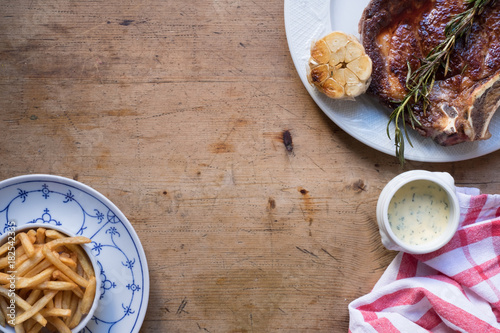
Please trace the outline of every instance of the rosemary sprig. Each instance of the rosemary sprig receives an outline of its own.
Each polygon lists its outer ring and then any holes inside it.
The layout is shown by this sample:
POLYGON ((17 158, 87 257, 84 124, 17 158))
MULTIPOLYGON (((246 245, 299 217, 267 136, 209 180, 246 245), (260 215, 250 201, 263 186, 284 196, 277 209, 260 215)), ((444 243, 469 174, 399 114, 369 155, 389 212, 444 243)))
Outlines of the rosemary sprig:
POLYGON ((413 146, 406 130, 406 116, 408 117, 412 128, 415 129, 415 124, 420 125, 420 123, 412 111, 412 102, 416 104, 422 99, 424 114, 428 103, 427 97, 434 85, 436 74, 441 66, 444 70, 445 77, 449 70, 450 57, 457 41, 463 37, 467 38, 474 22, 474 19, 484 11, 487 5, 497 0, 463 0, 468 9, 458 14, 454 15, 445 28, 445 39, 433 49, 429 53, 421 62, 420 67, 413 72, 408 61, 408 73, 406 81, 407 94, 399 103, 395 110, 391 113, 387 127, 387 133, 390 139, 389 127, 392 121, 395 125, 395 146, 396 154, 402 166, 404 165, 404 138, 406 137, 410 145, 413 146), (402 130, 399 126, 400 121, 404 124, 402 130))

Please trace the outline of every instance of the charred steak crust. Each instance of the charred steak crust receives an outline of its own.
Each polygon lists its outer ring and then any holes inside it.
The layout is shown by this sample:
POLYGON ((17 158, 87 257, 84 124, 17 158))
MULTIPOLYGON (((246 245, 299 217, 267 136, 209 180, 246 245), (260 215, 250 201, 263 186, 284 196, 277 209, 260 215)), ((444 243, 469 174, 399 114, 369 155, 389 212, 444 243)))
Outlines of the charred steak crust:
MULTIPOLYGON (((385 70, 387 61, 386 57, 379 48, 380 46, 377 41, 383 31, 388 29, 395 25, 394 21, 401 17, 404 12, 409 10, 414 6, 427 2, 426 0, 418 0, 414 2, 408 1, 402 2, 399 0, 373 0, 365 9, 359 24, 359 29, 363 45, 367 54, 372 58, 373 65, 372 78, 372 83, 369 88, 368 92, 380 96, 382 101, 388 102, 392 101, 387 94, 384 82, 387 78, 388 74, 385 70)), ((394 74, 398 74, 399 68, 392 68, 394 74)), ((406 80, 406 76, 403 78, 406 80)))
MULTIPOLYGON (((489 138, 488 126, 492 116, 498 107, 500 96, 500 47, 500 1, 496 1, 475 21, 468 39, 457 43, 451 56, 449 73, 445 77, 443 72, 437 74, 436 82, 429 96, 430 103, 425 110, 421 102, 411 106, 415 115, 422 125, 416 129, 421 135, 431 137, 438 143, 445 146, 467 141, 483 140, 489 138)), ((401 100, 406 94, 406 80, 408 72, 408 62, 414 71, 426 55, 445 38, 444 28, 452 16, 466 9, 463 0, 417 0, 413 1, 387 0, 372 0, 364 10, 359 25, 362 42, 373 63, 372 82, 367 92, 378 97, 383 104, 391 108, 396 108, 395 102, 401 100)))

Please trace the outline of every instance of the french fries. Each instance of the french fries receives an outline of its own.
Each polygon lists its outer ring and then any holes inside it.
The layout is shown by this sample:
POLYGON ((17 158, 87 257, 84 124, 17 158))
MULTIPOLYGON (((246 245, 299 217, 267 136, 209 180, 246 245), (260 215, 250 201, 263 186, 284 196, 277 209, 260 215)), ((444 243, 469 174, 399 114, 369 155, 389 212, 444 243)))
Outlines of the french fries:
POLYGON ((91 262, 87 255, 80 245, 90 243, 90 239, 81 236, 70 237, 53 230, 48 230, 41 228, 20 232, 16 235, 15 241, 0 246, 0 325, 5 326, 7 324, 14 327, 15 332, 40 332, 45 327, 44 331, 55 332, 69 332, 78 325, 83 317, 89 312, 94 301, 97 286, 95 273, 91 262), (15 312, 10 308, 11 304, 15 304, 15 312), (15 261, 15 269, 11 266, 15 261))

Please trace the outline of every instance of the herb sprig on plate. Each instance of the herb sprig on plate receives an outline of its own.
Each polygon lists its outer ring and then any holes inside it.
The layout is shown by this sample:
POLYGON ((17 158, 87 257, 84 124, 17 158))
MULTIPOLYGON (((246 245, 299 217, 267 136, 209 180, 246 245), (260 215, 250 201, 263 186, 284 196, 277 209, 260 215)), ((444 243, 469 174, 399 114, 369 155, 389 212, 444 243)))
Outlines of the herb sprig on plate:
POLYGON ((390 125, 392 121, 395 126, 395 143, 396 155, 403 167, 405 161, 404 152, 404 138, 406 137, 410 145, 412 145, 411 141, 406 130, 406 116, 413 129, 415 124, 420 125, 412 110, 412 102, 416 104, 422 99, 424 114, 428 103, 427 97, 432 89, 435 82, 436 74, 441 67, 444 69, 444 75, 447 75, 449 68, 450 57, 457 41, 463 37, 467 38, 473 25, 475 18, 482 13, 489 4, 497 0, 463 0, 468 9, 458 14, 454 15, 445 27, 445 39, 433 49, 429 53, 424 59, 421 59, 421 64, 419 68, 412 72, 410 65, 408 61, 408 72, 406 80, 406 87, 408 91, 405 97, 400 101, 395 110, 391 113, 387 127, 387 134, 390 139, 390 125), (402 129, 398 124, 402 121, 402 129))

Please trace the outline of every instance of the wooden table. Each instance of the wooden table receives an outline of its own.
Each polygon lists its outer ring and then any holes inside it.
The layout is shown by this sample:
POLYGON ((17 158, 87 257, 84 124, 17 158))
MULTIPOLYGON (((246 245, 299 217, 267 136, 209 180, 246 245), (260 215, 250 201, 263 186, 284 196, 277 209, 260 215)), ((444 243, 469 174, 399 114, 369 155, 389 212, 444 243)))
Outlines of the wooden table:
MULTIPOLYGON (((389 180, 402 171, 396 159, 369 148, 346 134, 323 114, 306 92, 293 66, 285 35, 282 1, 205 1, 89 0, 77 1, 3 0, 0 4, 0 179, 32 173, 48 173, 76 179, 98 190, 116 204, 130 220, 141 240, 148 259, 151 289, 148 312, 140 332, 347 332, 349 318, 347 305, 369 291, 395 255, 381 245, 375 218, 375 208, 379 193, 389 180)), ((469 161, 437 164, 408 162, 405 170, 420 169, 451 172, 459 186, 476 186, 486 193, 500 193, 499 172, 500 154, 495 153, 469 161)))

